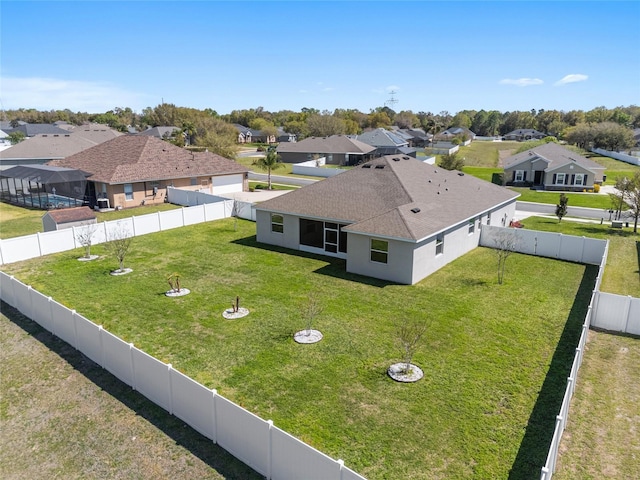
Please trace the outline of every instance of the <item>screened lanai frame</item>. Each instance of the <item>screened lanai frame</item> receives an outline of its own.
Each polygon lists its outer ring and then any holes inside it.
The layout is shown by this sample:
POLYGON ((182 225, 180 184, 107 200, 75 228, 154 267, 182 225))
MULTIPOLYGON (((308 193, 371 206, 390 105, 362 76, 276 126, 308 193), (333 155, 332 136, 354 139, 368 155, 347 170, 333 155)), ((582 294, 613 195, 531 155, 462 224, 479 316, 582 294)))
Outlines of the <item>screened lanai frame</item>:
POLYGON ((14 166, 0 172, 0 200, 13 204, 26 207, 43 209, 68 208, 86 205, 85 197, 89 174, 80 170, 44 165, 14 166))

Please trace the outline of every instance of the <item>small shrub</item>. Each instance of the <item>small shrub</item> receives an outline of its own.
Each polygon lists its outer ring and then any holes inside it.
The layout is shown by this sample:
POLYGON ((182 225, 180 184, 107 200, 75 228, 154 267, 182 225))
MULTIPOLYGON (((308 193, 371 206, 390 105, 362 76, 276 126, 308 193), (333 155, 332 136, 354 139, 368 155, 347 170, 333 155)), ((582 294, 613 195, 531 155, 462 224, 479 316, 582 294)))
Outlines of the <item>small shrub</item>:
POLYGON ((600 191, 600 184, 594 184, 593 190, 595 193, 599 193, 600 191))

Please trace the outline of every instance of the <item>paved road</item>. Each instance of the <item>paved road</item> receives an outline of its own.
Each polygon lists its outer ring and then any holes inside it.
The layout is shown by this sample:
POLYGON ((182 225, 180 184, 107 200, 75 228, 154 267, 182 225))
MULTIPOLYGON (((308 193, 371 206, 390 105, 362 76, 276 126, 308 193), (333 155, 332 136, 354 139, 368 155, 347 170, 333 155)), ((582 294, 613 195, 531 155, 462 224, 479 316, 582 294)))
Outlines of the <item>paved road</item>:
MULTIPOLYGON (((289 185, 302 186, 308 185, 316 182, 319 180, 287 176, 278 176, 272 174, 271 179, 272 183, 277 183, 289 185)), ((249 172, 249 180, 267 182, 268 175, 265 173, 261 173, 249 172)))
MULTIPOLYGON (((567 216, 598 219, 598 220, 603 219, 607 222, 610 218, 609 209, 599 209, 579 207, 575 207, 567 206, 567 216)), ((543 204, 539 203, 516 201, 516 210, 523 211, 546 214, 555 215, 556 206, 551 204, 543 204)), ((625 214, 629 212, 623 212, 622 219, 626 220, 625 214)))

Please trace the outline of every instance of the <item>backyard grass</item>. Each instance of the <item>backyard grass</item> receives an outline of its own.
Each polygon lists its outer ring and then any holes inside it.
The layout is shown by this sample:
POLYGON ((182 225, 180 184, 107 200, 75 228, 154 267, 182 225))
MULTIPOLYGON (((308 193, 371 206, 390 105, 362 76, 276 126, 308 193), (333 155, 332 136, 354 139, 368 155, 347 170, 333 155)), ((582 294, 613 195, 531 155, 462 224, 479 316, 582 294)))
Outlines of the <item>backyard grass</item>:
POLYGON ((638 409, 640 402, 640 382, 636 381, 640 376, 640 338, 610 334, 590 330, 566 428, 563 435, 557 467, 553 478, 557 480, 592 480, 605 478, 640 479, 640 413, 638 409))
MULTIPOLYGON (((610 196, 606 194, 592 193, 564 193, 568 198, 568 206, 573 207, 581 207, 594 208, 604 210, 609 210, 612 206, 612 202, 610 196)), ((508 187, 508 188, 521 194, 517 201, 522 201, 557 205, 559 201, 560 192, 548 192, 533 190, 529 188, 515 187, 508 187)))
POLYGON ((188 375, 335 458, 343 458, 347 465, 370 479, 536 478, 544 464, 596 272, 594 267, 517 254, 509 257, 505 285, 497 285, 495 252, 479 247, 414 286, 402 286, 345 273, 344 261, 261 245, 255 241, 255 223, 227 219, 135 238, 125 265, 134 269, 128 276, 114 277, 107 274, 118 265, 98 244, 93 252, 104 256, 93 262, 78 262, 79 250, 5 266, 6 271, 188 375), (421 320, 429 326, 425 341, 413 359, 425 372, 425 379, 415 384, 399 384, 387 378, 386 368, 401 359, 396 330, 405 318, 421 320), (291 335, 305 326, 300 313, 310 291, 316 291, 325 309, 313 326, 325 335, 316 345, 298 345, 291 335), (182 285, 193 293, 174 299, 165 297, 167 273, 182 273, 182 285), (242 320, 226 321, 221 314, 238 294, 250 314, 242 320))
POLYGON ((460 147, 458 157, 462 157, 466 166, 475 167, 484 167, 495 168, 499 166, 500 151, 504 151, 503 155, 510 156, 523 144, 515 141, 494 142, 482 141, 473 141, 470 145, 460 147))
POLYGON ((556 232, 571 235, 608 239, 610 243, 606 267, 601 286, 601 291, 623 295, 629 295, 640 298, 640 235, 633 233, 632 228, 614 229, 605 224, 577 222, 565 218, 561 223, 554 219, 539 217, 529 217, 522 222, 527 229, 556 232))
POLYGON ((210 480, 264 478, 219 447, 135 391, 70 346, 22 315, 14 309, 3 303, 0 318, 0 375, 2 390, 0 401, 0 420, 2 427, 0 438, 0 470, 2 478, 18 480, 45 479, 95 479, 102 478, 147 480, 196 478, 210 480))
POLYGON ((483 167, 473 166, 464 166, 461 170, 465 173, 489 182, 493 182, 492 181, 493 174, 503 172, 502 168, 483 167))

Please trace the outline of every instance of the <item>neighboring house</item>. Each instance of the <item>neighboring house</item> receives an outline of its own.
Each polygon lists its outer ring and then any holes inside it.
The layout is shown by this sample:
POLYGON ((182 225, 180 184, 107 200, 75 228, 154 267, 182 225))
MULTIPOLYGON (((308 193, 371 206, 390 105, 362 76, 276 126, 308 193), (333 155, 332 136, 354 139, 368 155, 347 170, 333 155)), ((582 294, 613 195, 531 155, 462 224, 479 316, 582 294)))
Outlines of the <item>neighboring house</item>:
POLYGON ((84 206, 82 207, 69 208, 58 210, 52 210, 48 212, 42 217, 43 227, 45 232, 58 230, 97 223, 96 213, 88 207, 84 206))
POLYGON ((408 136, 409 147, 418 147, 423 148, 431 144, 432 139, 433 135, 428 133, 421 129, 413 128, 415 129, 400 129, 399 132, 401 132, 408 136))
POLYGON ((451 127, 436 135, 436 140, 451 141, 455 138, 461 138, 461 145, 468 145, 474 140, 476 136, 474 132, 469 129, 465 127, 451 127))
POLYGON ((525 141, 541 139, 547 137, 547 134, 538 131, 534 129, 519 129, 508 133, 502 137, 504 140, 517 141, 525 141))
POLYGON ((375 147, 375 156, 389 155, 399 153, 406 153, 399 150, 402 148, 410 148, 407 140, 401 136, 391 131, 382 128, 378 128, 373 130, 365 132, 359 135, 352 136, 354 139, 375 147))
POLYGON ((90 206, 103 205, 103 199, 108 200, 107 208, 126 208, 151 203, 161 203, 165 201, 167 186, 217 194, 230 193, 248 190, 248 169, 234 161, 210 152, 192 152, 151 136, 125 135, 103 143, 61 160, 51 161, 51 165, 77 169, 90 173, 88 189, 86 198, 90 206))
POLYGON ((324 157, 326 164, 346 166, 356 165, 372 158, 372 154, 375 150, 375 147, 343 135, 333 135, 328 137, 309 137, 294 143, 280 143, 276 149, 276 151, 284 163, 300 163, 324 157))
POLYGON ((22 123, 13 128, 3 129, 7 134, 19 131, 24 133, 25 137, 33 137, 37 135, 63 135, 69 132, 55 125, 51 124, 36 124, 22 123))
POLYGON ((152 136, 156 138, 164 140, 168 139, 172 139, 181 132, 180 128, 173 126, 158 126, 154 127, 150 127, 145 130, 141 132, 137 133, 137 135, 152 136))
POLYGON ((593 188, 594 184, 601 184, 604 180, 604 173, 605 167, 553 142, 551 142, 522 152, 505 159, 504 177, 507 185, 520 186, 531 186, 546 190, 580 191, 593 188))
POLYGON ((372 160, 340 174, 257 204, 256 208, 257 240, 263 243, 345 259, 348 272, 404 284, 414 284, 453 260, 478 246, 481 224, 504 225, 514 217, 517 193, 461 172, 444 170, 407 156, 390 155, 372 160))
POLYGON ((276 136, 268 134, 259 130, 252 129, 239 124, 232 125, 238 130, 238 137, 237 139, 238 143, 276 143, 276 136))
POLYGON ((45 134, 38 134, 10 147, 0 151, 0 170, 4 170, 14 166, 31 165, 43 165, 50 161, 61 159, 122 135, 122 134, 104 125, 96 124, 87 124, 80 126, 67 126, 59 130, 63 133, 45 134))
POLYGON ((277 138, 277 142, 292 142, 292 143, 297 141, 297 135, 290 133, 285 132, 283 128, 282 127, 278 127, 277 129, 278 133, 277 138))

